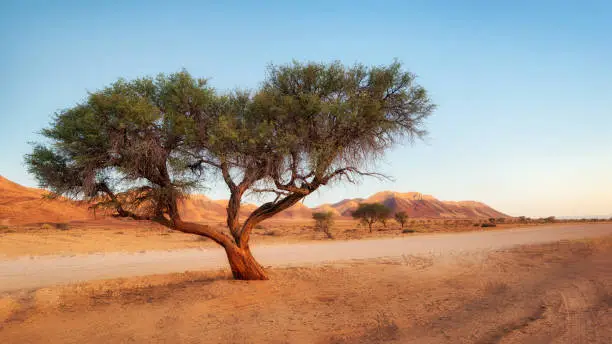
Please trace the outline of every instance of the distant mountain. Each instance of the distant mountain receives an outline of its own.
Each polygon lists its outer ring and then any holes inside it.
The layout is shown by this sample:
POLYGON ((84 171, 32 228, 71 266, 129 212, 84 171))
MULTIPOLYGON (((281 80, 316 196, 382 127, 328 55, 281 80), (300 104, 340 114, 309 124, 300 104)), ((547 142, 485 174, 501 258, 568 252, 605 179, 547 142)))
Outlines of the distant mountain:
POLYGON ((557 219, 567 220, 580 219, 612 219, 612 214, 608 214, 610 215, 594 215, 574 216, 556 216, 557 219))
POLYGON ((347 199, 334 204, 326 204, 316 208, 317 211, 332 211, 341 216, 351 216, 351 213, 357 208, 359 203, 381 203, 390 208, 393 213, 404 211, 411 217, 450 218, 474 218, 507 217, 509 216, 492 208, 481 202, 469 201, 440 201, 430 195, 425 195, 415 192, 401 193, 389 191, 384 191, 375 194, 366 199, 347 199))
MULTIPOLYGON (((413 192, 403 193, 388 191, 384 191, 375 194, 368 198, 347 199, 331 204, 325 204, 312 209, 303 204, 299 203, 277 215, 276 219, 311 219, 312 213, 316 211, 330 211, 341 217, 349 218, 360 203, 382 203, 391 208, 393 213, 401 211, 407 212, 410 217, 451 218, 473 218, 506 217, 508 216, 482 203, 473 201, 465 201, 455 202, 438 200, 432 196, 413 192)), ((0 175, 0 225, 35 223, 40 222, 62 222, 91 219, 93 215, 86 204, 67 200, 57 199, 51 200, 43 199, 44 190, 25 187, 8 180, 0 175)), ((179 208, 181 215, 185 220, 200 222, 213 220, 218 221, 225 221, 227 200, 212 200, 202 195, 191 195, 180 201, 179 208)), ((246 203, 242 205, 240 214, 243 219, 258 207, 254 204, 246 203)))

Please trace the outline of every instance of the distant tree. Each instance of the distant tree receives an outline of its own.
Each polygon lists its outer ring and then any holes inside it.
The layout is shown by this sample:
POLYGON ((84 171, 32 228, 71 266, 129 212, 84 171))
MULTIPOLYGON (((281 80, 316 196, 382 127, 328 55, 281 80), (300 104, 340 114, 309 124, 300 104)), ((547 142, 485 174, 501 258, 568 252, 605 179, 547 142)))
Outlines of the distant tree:
POLYGON ((520 223, 524 223, 527 222, 527 218, 524 216, 519 216, 518 219, 520 223))
POLYGON ((324 232, 328 238, 332 239, 334 238, 331 232, 331 227, 333 224, 333 213, 330 211, 326 212, 316 212, 311 215, 315 221, 315 230, 324 232))
POLYGON ((194 79, 187 72, 130 81, 120 80, 105 89, 91 93, 84 102, 58 113, 48 128, 41 131, 49 143, 35 145, 33 151, 26 156, 26 163, 41 185, 59 195, 70 196, 112 206, 117 215, 152 220, 176 230, 210 238, 225 249, 234 278, 253 280, 267 279, 266 273, 252 255, 249 244, 250 233, 255 226, 297 203, 321 187, 342 180, 356 183, 361 176, 382 176, 363 169, 374 163, 387 150, 404 139, 421 138, 424 134, 424 121, 434 109, 424 88, 415 83, 415 76, 402 70, 400 63, 377 67, 358 65, 347 67, 339 63, 295 63, 287 65, 270 66, 262 86, 252 92, 217 93, 204 79, 194 79), (218 230, 205 225, 183 221, 178 210, 178 200, 186 194, 204 186, 208 176, 220 176, 230 193, 227 209, 227 231, 218 230), (248 193, 267 194, 272 199, 256 209, 242 222, 239 217, 243 196, 248 193))
POLYGON ((370 233, 372 231, 372 227, 374 223, 379 222, 384 223, 389 217, 392 210, 380 203, 361 203, 356 210, 352 213, 352 217, 359 220, 363 223, 368 225, 370 233))
POLYGON ((555 216, 550 216, 543 219, 543 221, 547 223, 554 223, 556 220, 555 216))
POLYGON ((407 213, 404 211, 400 211, 402 212, 397 212, 394 217, 396 221, 400 224, 401 228, 403 229, 405 224, 407 221, 409 217, 407 213))

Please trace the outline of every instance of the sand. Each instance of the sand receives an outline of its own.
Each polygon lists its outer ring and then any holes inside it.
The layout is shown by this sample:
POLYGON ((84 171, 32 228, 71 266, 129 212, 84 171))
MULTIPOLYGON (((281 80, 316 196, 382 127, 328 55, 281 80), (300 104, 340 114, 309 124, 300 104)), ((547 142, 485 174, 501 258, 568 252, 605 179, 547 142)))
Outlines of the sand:
POLYGON ((610 343, 612 333, 612 236, 601 239, 567 241, 495 251, 478 251, 408 256, 347 263, 332 263, 316 266, 271 269, 271 281, 259 282, 232 281, 226 272, 197 272, 100 281, 82 284, 5 293, 0 299, 0 342, 5 343, 426 343, 610 343))
MULTIPOLYGON (((253 253, 260 263, 267 267, 304 266, 323 263, 389 257, 399 258, 408 255, 440 255, 459 254, 463 252, 478 252, 509 248, 513 246, 567 240, 598 237, 612 234, 612 224, 545 226, 536 228, 441 234, 372 239, 281 244, 261 244, 253 247, 253 253)), ((0 261, 0 292, 26 288, 36 288, 63 283, 72 283, 96 279, 137 276, 193 270, 207 270, 228 269, 227 259, 224 251, 217 247, 162 251, 147 251, 136 253, 115 252, 84 255, 25 257, 0 261)))

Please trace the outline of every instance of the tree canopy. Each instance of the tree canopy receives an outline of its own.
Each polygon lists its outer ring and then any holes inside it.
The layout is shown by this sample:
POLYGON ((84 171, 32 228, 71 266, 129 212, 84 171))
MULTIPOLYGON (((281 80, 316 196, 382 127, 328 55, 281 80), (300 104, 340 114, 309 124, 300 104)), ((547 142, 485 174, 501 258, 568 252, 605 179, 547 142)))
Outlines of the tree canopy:
POLYGON ((342 180, 353 182, 364 176, 380 176, 369 169, 386 150, 405 139, 412 140, 425 136, 424 122, 434 109, 425 89, 416 83, 414 75, 403 70, 399 61, 386 66, 367 67, 363 65, 345 66, 338 62, 326 64, 294 62, 286 65, 269 65, 264 83, 255 90, 220 93, 209 86, 206 80, 194 78, 186 71, 150 78, 118 81, 106 88, 89 94, 84 102, 56 114, 50 126, 42 131, 48 143, 35 145, 32 152, 26 156, 26 163, 41 185, 59 195, 86 198, 100 205, 112 206, 118 215, 153 220, 177 230, 209 237, 225 248, 235 277, 245 279, 266 279, 265 273, 252 257, 248 244, 250 234, 255 225, 290 207, 322 186, 342 180), (206 185, 212 175, 219 175, 229 189, 230 198, 227 210, 227 233, 198 224, 182 221, 176 201, 186 194, 206 185), (241 201, 246 193, 272 194, 275 200, 263 204, 243 221, 238 217, 241 201))
POLYGON ((406 223, 409 217, 407 213, 405 211, 401 211, 396 213, 395 212, 394 218, 400 225, 402 229, 406 223))
POLYGON ((379 222, 384 223, 389 217, 391 213, 391 209, 380 203, 360 203, 357 208, 352 214, 353 218, 358 219, 364 223, 368 225, 370 233, 372 231, 372 227, 374 223, 379 222))

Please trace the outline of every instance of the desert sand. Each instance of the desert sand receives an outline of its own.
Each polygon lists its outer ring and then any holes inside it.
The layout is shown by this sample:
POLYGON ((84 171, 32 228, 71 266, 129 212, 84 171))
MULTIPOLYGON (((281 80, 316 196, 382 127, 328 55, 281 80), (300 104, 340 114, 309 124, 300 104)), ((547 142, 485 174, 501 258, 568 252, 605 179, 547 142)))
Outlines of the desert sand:
POLYGON ((228 272, 197 272, 100 281, 59 287, 17 291, 3 294, 0 300, 0 341, 6 343, 346 343, 609 343, 612 336, 612 236, 600 239, 569 241, 497 251, 477 251, 435 255, 406 255, 402 257, 327 264, 317 266, 271 269, 271 281, 261 282, 232 281, 228 272))
MULTIPOLYGON (((252 240, 253 253, 270 272, 270 282, 232 281, 223 251, 208 239, 173 231, 151 222, 114 218, 105 213, 94 215, 87 204, 61 199, 45 200, 41 191, 0 179, 0 343, 455 343, 610 343, 612 335, 608 325, 612 322, 612 224, 570 224, 514 223, 510 217, 476 201, 445 202, 417 193, 382 192, 365 199, 346 200, 312 209, 300 204, 255 228, 252 240), (405 231, 394 223, 375 226, 373 233, 347 216, 359 202, 383 202, 395 211, 408 211, 412 216, 405 231), (337 217, 332 229, 335 241, 313 230, 312 211, 333 211, 337 217), (480 228, 489 216, 499 220, 496 228, 480 228)), ((194 195, 181 204, 184 217, 223 230, 225 202, 194 195)), ((254 206, 245 204, 242 215, 247 216, 254 206)))
MULTIPOLYGON (((325 263, 391 257, 402 257, 406 255, 445 255, 461 252, 475 252, 509 248, 514 246, 564 240, 595 238, 612 234, 612 224, 586 225, 546 226, 537 228, 459 233, 440 235, 427 235, 377 239, 278 244, 273 245, 265 244, 254 246, 253 253, 260 263, 267 267, 306 266, 325 263)), ((38 288, 63 283, 71 283, 106 278, 127 277, 195 270, 214 270, 227 268, 227 260, 224 250, 218 247, 186 249, 166 251, 144 251, 137 253, 124 253, 118 252, 82 255, 35 257, 23 257, 18 259, 0 260, 0 292, 31 288, 38 288)))

